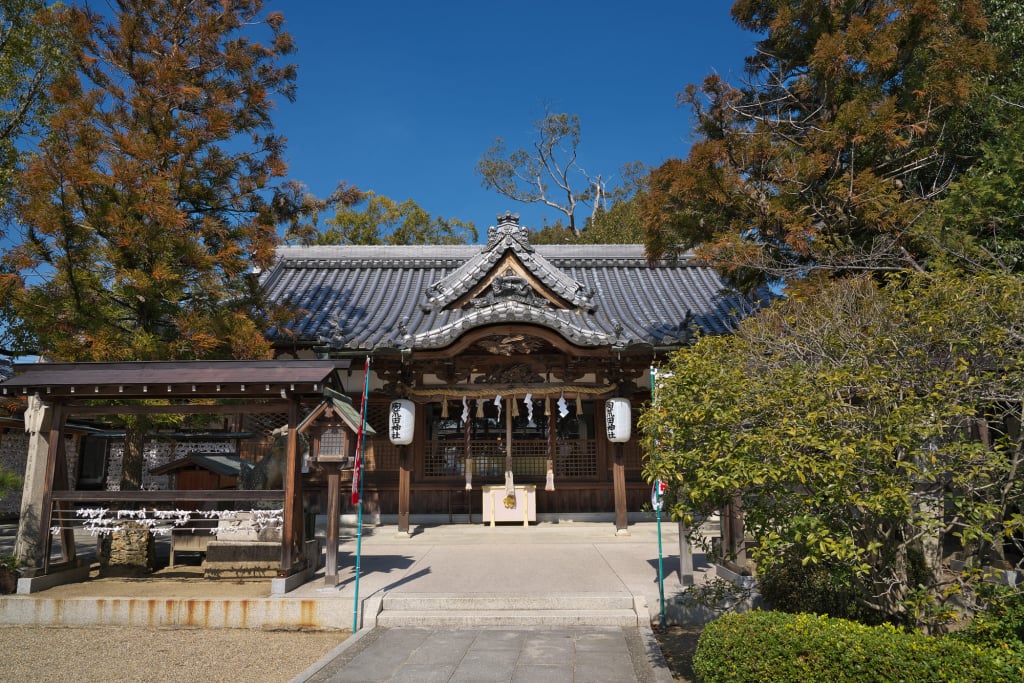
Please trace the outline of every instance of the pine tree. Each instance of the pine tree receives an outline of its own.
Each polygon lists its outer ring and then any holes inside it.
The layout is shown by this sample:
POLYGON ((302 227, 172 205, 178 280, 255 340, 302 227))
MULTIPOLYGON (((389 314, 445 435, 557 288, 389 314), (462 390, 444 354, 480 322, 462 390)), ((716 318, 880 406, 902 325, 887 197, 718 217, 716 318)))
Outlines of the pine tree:
POLYGON ((746 83, 736 88, 715 75, 687 88, 679 100, 693 109, 698 136, 686 160, 670 160, 653 172, 643 208, 647 248, 655 256, 673 253, 679 247, 696 247, 739 283, 754 284, 771 278, 804 277, 816 270, 830 274, 920 268, 928 247, 915 241, 912 230, 929 200, 941 194, 977 158, 976 141, 965 140, 964 108, 995 68, 994 52, 984 39, 985 18, 978 0, 890 0, 824 3, 811 0, 738 0, 731 9, 737 23, 764 36, 746 61, 746 83))

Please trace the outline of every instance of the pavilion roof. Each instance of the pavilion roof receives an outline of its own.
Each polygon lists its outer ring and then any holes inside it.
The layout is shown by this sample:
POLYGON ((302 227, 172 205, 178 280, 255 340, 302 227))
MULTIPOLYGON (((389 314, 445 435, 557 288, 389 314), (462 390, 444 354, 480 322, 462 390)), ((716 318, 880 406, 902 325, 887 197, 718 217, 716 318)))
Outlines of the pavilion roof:
POLYGON ((154 361, 75 363, 35 363, 15 365, 15 376, 0 383, 0 395, 21 395, 37 393, 51 397, 102 398, 177 398, 187 396, 238 398, 280 398, 284 395, 322 395, 324 386, 335 383, 335 371, 349 367, 349 360, 275 360, 219 361, 193 360, 189 361, 154 361))

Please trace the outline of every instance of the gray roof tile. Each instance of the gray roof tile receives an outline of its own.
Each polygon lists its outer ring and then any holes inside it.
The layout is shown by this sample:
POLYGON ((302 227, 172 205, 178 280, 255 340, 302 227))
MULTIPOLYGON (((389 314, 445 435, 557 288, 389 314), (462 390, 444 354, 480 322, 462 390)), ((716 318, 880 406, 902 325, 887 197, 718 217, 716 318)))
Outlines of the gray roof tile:
POLYGON ((556 331, 573 344, 583 347, 622 346, 679 346, 686 342, 690 326, 712 334, 726 332, 755 306, 749 299, 728 290, 714 271, 687 258, 673 262, 648 263, 642 245, 530 245, 527 232, 509 217, 496 228, 490 228, 488 245, 430 246, 347 246, 281 247, 275 264, 260 279, 271 301, 290 301, 304 311, 292 328, 300 342, 312 346, 330 340, 337 349, 436 349, 445 347, 469 330, 486 325, 511 322, 534 324, 556 331), (492 277, 493 266, 511 252, 540 284, 564 303, 560 306, 518 289, 519 296, 481 295, 460 309, 455 306, 492 277))

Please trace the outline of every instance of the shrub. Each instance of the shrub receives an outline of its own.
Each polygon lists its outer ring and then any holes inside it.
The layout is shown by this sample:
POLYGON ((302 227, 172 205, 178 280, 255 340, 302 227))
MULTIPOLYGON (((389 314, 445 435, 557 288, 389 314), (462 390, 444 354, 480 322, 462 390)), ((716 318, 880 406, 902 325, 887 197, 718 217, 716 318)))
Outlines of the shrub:
POLYGON ((768 568, 759 570, 758 587, 767 606, 773 610, 794 613, 808 613, 819 614, 871 624, 882 623, 884 614, 863 608, 860 598, 862 590, 857 577, 845 567, 819 563, 803 564, 799 558, 789 557, 784 560, 774 563, 768 568))
POLYGON ((870 626, 830 617, 776 612, 753 612, 745 614, 729 614, 706 626, 699 640, 694 659, 694 671, 704 683, 782 682, 827 681, 834 683, 897 682, 950 682, 959 681, 976 683, 1020 681, 1024 675, 1024 661, 1012 650, 997 650, 946 637, 935 637, 901 631, 890 625, 870 626))
POLYGON ((1012 650, 1024 659, 1024 596, 1018 594, 999 596, 994 595, 985 610, 976 614, 965 628, 951 635, 955 639, 981 646, 999 649, 1012 650))
POLYGON ((18 562, 14 556, 6 555, 0 555, 0 594, 7 594, 15 592, 17 585, 18 571, 18 562))

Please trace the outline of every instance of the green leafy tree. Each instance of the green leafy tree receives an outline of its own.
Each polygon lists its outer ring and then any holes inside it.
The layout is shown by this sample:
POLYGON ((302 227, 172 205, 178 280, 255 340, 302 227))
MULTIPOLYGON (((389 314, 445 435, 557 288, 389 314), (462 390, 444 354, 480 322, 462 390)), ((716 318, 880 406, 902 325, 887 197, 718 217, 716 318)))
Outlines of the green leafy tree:
POLYGON ((680 103, 693 109, 697 137, 686 160, 670 160, 653 172, 643 208, 647 250, 654 257, 694 246, 738 284, 756 284, 768 279, 801 277, 814 270, 837 274, 919 268, 929 253, 911 232, 930 199, 936 197, 972 163, 978 155, 964 109, 996 68, 995 52, 985 40, 986 21, 979 0, 896 0, 822 3, 814 0, 737 0, 731 10, 737 24, 763 36, 746 62, 747 83, 736 88, 714 75, 680 95, 680 103))
POLYGON ((303 183, 294 180, 285 182, 274 198, 274 209, 283 219, 283 232, 285 241, 308 246, 323 238, 319 220, 323 214, 339 207, 351 207, 366 199, 366 194, 344 181, 340 182, 334 191, 324 200, 311 193, 303 183))
POLYGON ((793 297, 743 322, 734 336, 705 337, 673 358, 656 391, 656 403, 639 419, 648 453, 647 477, 664 479, 678 490, 672 513, 691 522, 695 514, 710 515, 729 502, 741 501, 759 575, 771 575, 789 567, 823 567, 833 578, 829 590, 842 590, 858 603, 860 613, 919 626, 940 624, 954 613, 950 600, 968 601, 982 572, 952 572, 946 552, 957 548, 974 566, 1021 557, 1020 532, 1024 531, 1021 420, 1024 368, 1022 340, 1024 281, 1017 277, 991 274, 965 278, 944 272, 928 275, 903 275, 883 288, 869 278, 844 279, 819 287, 813 297, 793 297))
POLYGON ((623 183, 609 195, 609 204, 605 207, 600 207, 588 220, 585 229, 579 239, 579 243, 600 244, 639 244, 644 242, 643 222, 641 210, 644 195, 647 191, 650 168, 641 162, 634 162, 623 167, 622 172, 623 183))
POLYGON ((1024 131, 1024 4, 1010 0, 985 0, 984 4, 988 25, 985 34, 986 41, 996 50, 999 68, 989 83, 980 91, 969 109, 970 124, 982 128, 985 133, 978 146, 979 157, 961 178, 950 186, 949 192, 931 207, 921 232, 922 238, 932 241, 937 252, 949 255, 952 263, 967 270, 990 269, 1019 273, 1024 271, 1024 198, 1024 131))
POLYGON ((532 230, 530 237, 531 244, 558 244, 577 243, 581 237, 576 232, 561 222, 560 219, 551 224, 544 223, 541 228, 532 230))
POLYGON ((464 222, 455 218, 446 219, 439 216, 432 216, 411 199, 399 203, 385 196, 369 191, 361 194, 356 201, 341 205, 333 217, 325 221, 327 228, 319 233, 311 234, 305 242, 315 244, 355 244, 370 245, 379 244, 402 245, 438 244, 464 244, 476 242, 477 232, 473 222, 464 222))
MULTIPOLYGON (((51 130, 17 176, 19 241, 3 256, 5 321, 30 348, 16 349, 64 361, 174 359, 213 357, 258 358, 270 354, 253 270, 270 264, 277 241, 276 226, 282 219, 272 200, 273 180, 285 175, 284 140, 272 132, 273 95, 293 99, 295 67, 280 61, 295 49, 280 14, 263 15, 261 0, 222 3, 212 0, 116 0, 103 15, 83 6, 70 9, 63 18, 75 38, 74 71, 53 83, 51 130)), ((135 425, 136 438, 128 438, 122 487, 137 489, 141 475, 141 426, 135 425)))
POLYGON ((565 225, 559 220, 552 224, 546 224, 531 233, 531 242, 535 244, 639 244, 643 242, 643 226, 640 211, 640 195, 645 191, 649 168, 639 161, 624 166, 621 172, 623 182, 608 194, 606 205, 598 207, 587 220, 584 230, 577 232, 565 225))

